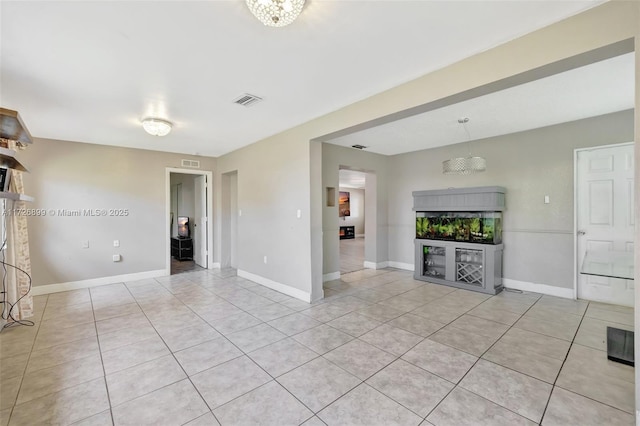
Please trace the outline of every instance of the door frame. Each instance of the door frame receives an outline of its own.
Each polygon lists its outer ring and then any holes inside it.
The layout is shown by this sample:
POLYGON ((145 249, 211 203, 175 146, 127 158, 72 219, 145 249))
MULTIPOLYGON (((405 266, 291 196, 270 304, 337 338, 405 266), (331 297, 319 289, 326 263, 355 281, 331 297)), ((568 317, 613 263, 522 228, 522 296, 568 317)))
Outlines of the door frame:
POLYGON ((634 146, 635 151, 635 142, 625 142, 621 143, 593 146, 574 149, 573 162, 574 166, 573 187, 573 191, 574 195, 573 200, 574 211, 573 220, 574 224, 573 229, 573 248, 573 263, 574 267, 573 282, 573 299, 577 301, 578 295, 578 286, 580 270, 580 265, 578 265, 578 203, 578 153, 584 151, 590 151, 600 149, 612 148, 626 146, 634 146))
POLYGON ((202 175, 206 176, 206 202, 205 204, 207 216, 207 269, 214 269, 213 264, 213 228, 212 224, 213 204, 213 172, 193 169, 189 169, 166 167, 165 170, 165 275, 171 275, 171 251, 170 244, 171 232, 170 227, 171 223, 170 214, 171 211, 170 198, 171 193, 170 188, 170 179, 171 173, 181 174, 202 175))

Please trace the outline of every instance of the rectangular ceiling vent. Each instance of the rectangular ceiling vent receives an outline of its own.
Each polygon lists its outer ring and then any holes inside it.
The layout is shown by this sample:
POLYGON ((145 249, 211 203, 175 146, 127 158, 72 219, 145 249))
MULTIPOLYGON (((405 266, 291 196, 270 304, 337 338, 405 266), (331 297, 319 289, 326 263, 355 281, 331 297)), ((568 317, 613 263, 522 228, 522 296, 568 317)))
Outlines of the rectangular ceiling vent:
POLYGON ((263 100, 261 98, 257 96, 245 93, 245 94, 234 100, 233 102, 240 105, 247 107, 252 105, 263 100))
POLYGON ((198 160, 194 160, 182 159, 181 161, 182 167, 195 168, 200 168, 200 161, 198 160))
POLYGON ((361 150, 367 148, 367 147, 362 145, 356 144, 351 146, 353 147, 351 148, 359 149, 361 150))

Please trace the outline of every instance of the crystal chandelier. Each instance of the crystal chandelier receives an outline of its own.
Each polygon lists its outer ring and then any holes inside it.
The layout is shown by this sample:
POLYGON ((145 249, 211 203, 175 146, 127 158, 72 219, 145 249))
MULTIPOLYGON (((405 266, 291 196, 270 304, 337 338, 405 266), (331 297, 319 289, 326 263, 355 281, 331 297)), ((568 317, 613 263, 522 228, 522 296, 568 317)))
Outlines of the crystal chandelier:
POLYGON ((282 27, 291 24, 298 16, 302 10, 305 0, 246 0, 247 5, 252 14, 261 21, 264 25, 276 27, 282 27))
MULTIPOLYGON (((454 174, 465 175, 483 172, 486 170, 486 160, 482 157, 472 156, 470 152, 468 157, 459 157, 450 159, 443 162, 443 174, 454 174)), ((458 119, 458 123, 462 124, 467 135, 469 142, 471 138, 465 123, 469 123, 469 118, 464 118, 458 119)))

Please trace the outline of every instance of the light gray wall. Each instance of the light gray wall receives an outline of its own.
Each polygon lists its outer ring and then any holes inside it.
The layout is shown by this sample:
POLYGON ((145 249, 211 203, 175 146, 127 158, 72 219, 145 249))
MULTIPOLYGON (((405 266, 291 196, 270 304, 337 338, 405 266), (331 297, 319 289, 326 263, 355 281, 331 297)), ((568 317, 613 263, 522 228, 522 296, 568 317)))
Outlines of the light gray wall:
MULTIPOLYGON (((243 214, 237 218, 237 265, 238 269, 310 294, 312 294, 309 198, 310 186, 309 142, 288 134, 264 140, 218 158, 219 172, 213 181, 217 183, 216 192, 220 193, 221 174, 237 171, 237 208, 243 214), (297 218, 297 210, 301 210, 301 217, 297 218), (262 260, 267 256, 267 264, 262 260)), ((221 223, 219 219, 216 228, 216 246, 224 246, 220 239, 221 223)), ((217 196, 215 203, 219 205, 222 200, 217 196)), ((218 219, 222 216, 217 208, 218 219)))
POLYGON ((504 214, 504 278, 572 289, 575 269, 573 263, 573 157, 575 148, 629 142, 633 140, 633 110, 472 142, 471 147, 472 154, 486 157, 488 171, 476 175, 456 176, 442 174, 442 161, 468 153, 468 143, 389 157, 389 219, 390 227, 389 260, 412 264, 414 259, 415 214, 412 210, 412 191, 421 190, 492 185, 504 186, 507 190, 506 198, 507 208, 504 214), (549 195, 551 204, 544 204, 544 195, 549 195))
POLYGON ((365 194, 363 189, 339 187, 339 191, 349 192, 350 196, 350 208, 351 216, 339 217, 339 226, 354 226, 356 235, 361 235, 365 233, 364 229, 365 223, 365 194))
POLYGON ((53 140, 37 139, 28 149, 19 153, 20 159, 32 173, 24 174, 25 192, 36 199, 28 207, 42 209, 130 209, 127 217, 63 217, 57 216, 33 217, 28 219, 33 281, 35 286, 165 269, 166 263, 166 248, 169 241, 165 241, 168 225, 165 218, 166 166, 179 168, 182 158, 200 160, 202 170, 213 171, 217 161, 213 158, 203 157, 53 140), (122 254, 122 262, 112 263, 112 254, 122 254), (87 239, 91 246, 84 250, 80 243, 87 239), (120 248, 112 247, 115 239, 120 240, 120 248))
POLYGON ((339 170, 343 168, 360 171, 367 172, 365 191, 366 196, 365 200, 366 220, 365 258, 367 262, 378 263, 388 261, 387 184, 387 171, 388 157, 358 150, 351 148, 346 148, 326 143, 322 145, 322 159, 323 217, 323 274, 335 273, 340 270, 339 263, 339 227, 343 222, 338 215, 338 205, 337 201, 339 184, 339 170), (336 187, 336 201, 334 207, 327 207, 325 187, 336 187))

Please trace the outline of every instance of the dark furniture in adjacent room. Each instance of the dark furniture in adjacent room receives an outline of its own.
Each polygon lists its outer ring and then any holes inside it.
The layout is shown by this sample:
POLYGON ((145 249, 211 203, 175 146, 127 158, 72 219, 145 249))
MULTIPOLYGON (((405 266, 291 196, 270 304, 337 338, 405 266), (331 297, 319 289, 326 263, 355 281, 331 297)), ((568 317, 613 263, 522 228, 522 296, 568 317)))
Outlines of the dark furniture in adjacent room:
POLYGON ((355 226, 340 226, 340 232, 339 230, 340 239, 354 239, 355 237, 355 226))
POLYGON ((171 256, 180 261, 185 260, 193 260, 193 242, 192 238, 188 237, 171 237, 171 256))

